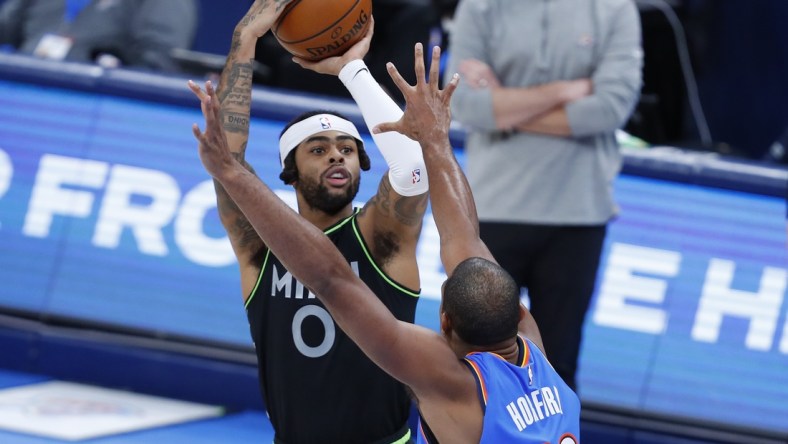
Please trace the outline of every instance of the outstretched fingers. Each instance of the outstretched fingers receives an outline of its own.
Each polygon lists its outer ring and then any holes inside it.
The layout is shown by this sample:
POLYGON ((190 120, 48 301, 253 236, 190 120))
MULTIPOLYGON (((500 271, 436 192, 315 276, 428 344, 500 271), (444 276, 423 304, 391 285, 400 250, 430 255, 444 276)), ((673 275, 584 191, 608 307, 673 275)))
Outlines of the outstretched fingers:
POLYGON ((432 91, 440 91, 440 96, 444 105, 448 105, 454 92, 456 89, 459 82, 459 75, 455 73, 448 84, 443 87, 445 88, 441 91, 439 86, 441 75, 440 71, 441 55, 441 48, 437 45, 432 48, 429 76, 429 84, 432 91))
MULTIPOLYGON (((435 128, 428 126, 426 121, 450 119, 449 105, 453 94, 457 87, 460 78, 456 73, 442 91, 440 84, 440 60, 441 52, 440 47, 436 46, 432 49, 428 80, 426 70, 422 43, 416 43, 414 50, 414 69, 416 76, 416 85, 410 85, 402 76, 392 63, 386 63, 387 71, 397 87, 402 93, 406 101, 406 112, 398 122, 387 122, 376 125, 372 130, 375 134, 391 131, 398 131, 415 140, 424 135, 420 134, 435 128)), ((442 122, 437 122, 438 126, 442 126, 442 122)))
POLYGON ((424 62, 423 45, 419 42, 415 44, 414 55, 414 63, 416 78, 416 86, 423 83, 426 83, 425 76, 425 71, 426 73, 424 62))
POLYGON ((201 90, 200 86, 195 83, 194 81, 190 80, 188 80, 187 85, 191 91, 195 94, 200 101, 202 101, 205 95, 205 93, 201 90))
MULTIPOLYGON (((402 76, 396 67, 392 62, 387 62, 386 68, 392 80, 403 95, 407 99, 411 91, 414 87, 409 84, 402 76)), ((398 131, 401 125, 402 118, 395 122, 383 122, 376 125, 372 128, 372 134, 378 134, 393 131, 398 131)))
POLYGON ((220 121, 221 110, 216 92, 211 81, 206 82, 204 92, 194 81, 189 81, 188 86, 199 99, 201 103, 201 108, 205 121, 206 126, 203 133, 197 124, 192 124, 192 132, 199 141, 204 143, 220 129, 218 126, 220 121))
MULTIPOLYGON (((207 96, 205 92, 193 81, 188 79, 187 86, 200 101, 201 110, 205 118, 206 113, 205 100, 207 96)), ((195 137, 198 141, 202 141, 203 135, 198 124, 194 123, 192 126, 192 131, 195 137)))
MULTIPOLYGON (((200 158, 207 171, 217 179, 233 167, 233 158, 228 146, 222 123, 222 115, 220 103, 215 88, 209 80, 205 85, 205 89, 199 95, 205 121, 205 126, 203 130, 196 124, 192 124, 192 132, 199 143, 198 150, 200 158)), ((191 88, 196 93, 197 88, 191 88)))
POLYGON ((450 102, 453 94, 457 88, 460 80, 460 77, 458 73, 454 73, 448 84, 444 86, 443 94, 442 97, 444 104, 448 105, 450 102))
POLYGON ((432 49, 432 56, 430 65, 429 76, 429 84, 431 89, 435 90, 439 89, 440 65, 441 50, 439 46, 435 45, 432 49))
POLYGON ((391 78, 397 87, 404 96, 407 96, 409 89, 413 87, 403 78, 396 67, 392 62, 388 62, 386 65, 387 70, 391 78))
POLYGON ((198 124, 194 123, 192 125, 192 130, 193 134, 198 141, 201 141, 203 136, 198 124))
POLYGON ((206 122, 209 128, 212 128, 217 125, 220 120, 220 116, 221 110, 219 101, 214 87, 211 81, 206 81, 206 88, 207 96, 205 100, 206 107, 209 109, 206 118, 206 122))
POLYGON ((205 111, 205 107, 204 100, 207 95, 194 81, 190 80, 187 83, 189 88, 201 102, 201 110, 204 115, 205 111))

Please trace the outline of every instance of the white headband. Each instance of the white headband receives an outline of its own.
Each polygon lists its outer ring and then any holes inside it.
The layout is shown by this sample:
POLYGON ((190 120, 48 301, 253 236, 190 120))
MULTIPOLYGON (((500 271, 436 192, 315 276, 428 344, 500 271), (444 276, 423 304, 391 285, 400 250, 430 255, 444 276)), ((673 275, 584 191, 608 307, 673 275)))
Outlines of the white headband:
POLYGON ((361 141, 361 137, 355 126, 349 121, 334 115, 326 114, 317 114, 294 124, 284 132, 279 141, 280 163, 284 169, 284 161, 288 154, 307 138, 323 131, 335 130, 351 136, 361 141))

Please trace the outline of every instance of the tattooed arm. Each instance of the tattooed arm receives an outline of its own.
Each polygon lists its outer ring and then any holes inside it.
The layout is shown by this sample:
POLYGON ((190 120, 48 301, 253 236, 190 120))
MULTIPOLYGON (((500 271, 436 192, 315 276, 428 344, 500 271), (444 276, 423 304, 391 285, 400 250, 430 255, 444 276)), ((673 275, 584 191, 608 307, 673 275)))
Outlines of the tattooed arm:
MULTIPOLYGON (((245 159, 245 153, 248 141, 253 80, 253 66, 257 40, 269 31, 283 9, 292 0, 256 0, 234 29, 230 50, 223 68, 219 85, 216 92, 221 106, 220 118, 227 140, 230 152, 246 169, 254 173, 252 166, 245 159)), ((265 245, 241 211, 218 182, 214 181, 220 218, 227 232, 241 270, 241 284, 244 297, 248 296, 252 289, 260 267, 255 259, 264 249, 265 245)), ((198 85, 190 81, 188 86, 202 101, 206 94, 198 85)))

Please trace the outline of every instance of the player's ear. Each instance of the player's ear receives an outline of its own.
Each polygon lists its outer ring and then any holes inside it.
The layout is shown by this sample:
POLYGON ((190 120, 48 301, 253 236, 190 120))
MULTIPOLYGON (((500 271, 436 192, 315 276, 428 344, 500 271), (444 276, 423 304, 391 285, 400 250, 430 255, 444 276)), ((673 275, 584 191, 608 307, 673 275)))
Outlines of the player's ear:
POLYGON ((441 332, 447 337, 451 337, 452 332, 453 328, 451 320, 446 313, 446 312, 441 310, 440 315, 440 324, 441 332))

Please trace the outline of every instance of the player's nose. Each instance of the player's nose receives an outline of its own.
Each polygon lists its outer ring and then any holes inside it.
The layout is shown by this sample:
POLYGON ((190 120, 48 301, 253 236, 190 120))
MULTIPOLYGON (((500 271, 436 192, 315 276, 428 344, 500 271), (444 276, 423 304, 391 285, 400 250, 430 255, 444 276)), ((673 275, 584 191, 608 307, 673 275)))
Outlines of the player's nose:
POLYGON ((332 163, 344 163, 345 159, 345 157, 342 153, 340 149, 337 147, 332 147, 331 151, 330 152, 329 161, 332 163))

